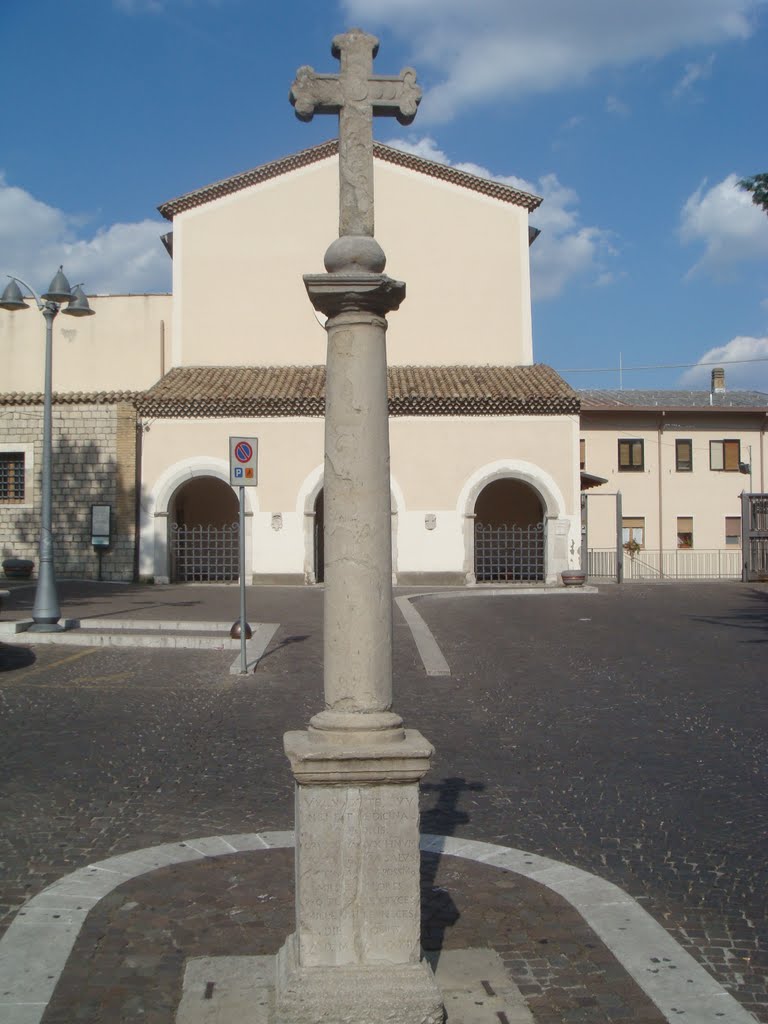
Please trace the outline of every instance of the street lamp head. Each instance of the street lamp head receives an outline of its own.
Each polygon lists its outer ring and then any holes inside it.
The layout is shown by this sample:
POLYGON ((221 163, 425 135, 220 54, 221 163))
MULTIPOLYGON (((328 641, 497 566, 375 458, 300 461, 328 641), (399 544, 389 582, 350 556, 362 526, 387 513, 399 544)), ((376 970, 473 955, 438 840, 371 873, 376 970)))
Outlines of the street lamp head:
POLYGON ((47 301, 58 303, 68 303, 72 301, 73 297, 72 290, 68 281, 63 272, 63 268, 61 266, 51 282, 48 291, 43 294, 42 298, 47 301))
POLYGON ((91 309, 86 296, 82 289, 81 285, 77 284, 72 290, 72 298, 66 308, 62 310, 63 314, 80 317, 94 315, 95 311, 91 309))
POLYGON ((16 280, 12 278, 4 290, 0 302, 0 308, 12 311, 29 308, 28 304, 24 300, 23 295, 16 280))

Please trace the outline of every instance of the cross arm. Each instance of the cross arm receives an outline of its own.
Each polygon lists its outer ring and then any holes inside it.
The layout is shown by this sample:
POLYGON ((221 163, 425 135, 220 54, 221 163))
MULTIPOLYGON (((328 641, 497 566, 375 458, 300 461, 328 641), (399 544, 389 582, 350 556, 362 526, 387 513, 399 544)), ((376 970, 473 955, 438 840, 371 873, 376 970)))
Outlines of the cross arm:
POLYGON ((416 82, 416 71, 412 68, 404 68, 398 76, 372 76, 369 80, 369 98, 375 115, 395 116, 401 124, 407 125, 413 121, 423 92, 416 82))
POLYGON ((309 122, 315 113, 324 114, 338 113, 343 103, 342 89, 337 75, 316 73, 311 66, 302 66, 298 70, 289 95, 290 101, 295 109, 296 116, 303 121, 309 122))

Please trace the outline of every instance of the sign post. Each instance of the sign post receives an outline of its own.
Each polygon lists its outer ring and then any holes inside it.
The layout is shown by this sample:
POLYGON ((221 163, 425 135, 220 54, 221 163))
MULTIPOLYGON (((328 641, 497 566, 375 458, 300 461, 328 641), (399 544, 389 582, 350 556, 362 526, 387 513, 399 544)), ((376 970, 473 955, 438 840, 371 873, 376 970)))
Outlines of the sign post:
POLYGON ((102 581, 102 557, 104 549, 109 547, 111 543, 111 504, 91 504, 91 543, 98 555, 98 580, 102 581))
POLYGON ((241 660, 241 674, 247 674, 247 660, 246 645, 248 636, 251 632, 246 620, 245 563, 245 486, 257 486, 258 437, 230 437, 230 485, 239 489, 239 571, 240 605, 239 625, 241 660))

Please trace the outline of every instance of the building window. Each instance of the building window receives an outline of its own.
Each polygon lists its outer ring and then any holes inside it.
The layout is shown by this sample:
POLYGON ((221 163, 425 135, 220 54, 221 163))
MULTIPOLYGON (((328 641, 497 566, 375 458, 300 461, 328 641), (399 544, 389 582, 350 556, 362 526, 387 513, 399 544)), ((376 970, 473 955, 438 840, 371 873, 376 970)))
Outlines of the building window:
POLYGON ((0 503, 23 503, 25 496, 25 456, 23 452, 0 452, 0 503))
POLYGON ((580 441, 580 469, 585 471, 586 461, 586 444, 585 439, 581 438, 580 441))
POLYGON ((741 517, 725 517, 725 544, 728 546, 741 544, 741 517))
POLYGON ((643 440, 637 439, 619 439, 618 444, 618 465, 619 471, 633 471, 642 472, 644 469, 644 444, 643 440))
POLYGON ((631 554, 644 547, 645 520, 644 517, 622 517, 622 542, 624 546, 631 554))
POLYGON ((692 471, 692 440, 688 439, 676 439, 675 444, 676 471, 681 472, 688 472, 692 471))
POLYGON ((731 471, 738 472, 740 467, 740 440, 717 440, 710 442, 710 469, 720 471, 731 471))
POLYGON ((677 548, 688 549, 693 548, 693 517, 677 517, 677 548))

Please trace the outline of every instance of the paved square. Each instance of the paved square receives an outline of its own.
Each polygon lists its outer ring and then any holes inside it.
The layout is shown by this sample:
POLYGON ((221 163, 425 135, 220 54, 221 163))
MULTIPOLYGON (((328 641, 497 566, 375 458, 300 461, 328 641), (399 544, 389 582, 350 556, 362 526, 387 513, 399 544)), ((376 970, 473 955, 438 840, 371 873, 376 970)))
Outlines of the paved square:
MULTIPOLYGON (((731 584, 610 585, 582 598, 487 596, 477 591, 413 599, 451 669, 451 676, 427 676, 403 616, 395 616, 395 683, 398 711, 427 731, 438 752, 423 790, 423 831, 500 843, 578 866, 617 884, 634 897, 761 1021, 768 1021, 766 914, 766 644, 768 640, 768 593, 763 586, 731 584)), ((242 679, 229 674, 229 652, 0 645, 1 907, 5 927, 25 901, 62 875, 104 857, 178 839, 292 828, 291 778, 280 749, 282 733, 305 722, 320 696, 322 590, 267 588, 249 591, 249 618, 282 623, 256 673, 242 679)), ((535 915, 530 900, 499 901, 504 888, 484 881, 478 866, 462 882, 449 862, 428 884, 436 900, 456 897, 468 928, 474 900, 460 886, 475 886, 482 920, 471 928, 471 941, 504 927, 506 964, 528 999, 537 1024, 571 1012, 576 1021, 622 1020, 618 1003, 613 1018, 599 979, 610 973, 605 963, 592 973, 602 1004, 585 987, 568 989, 591 939, 568 942, 567 910, 548 899, 535 915)), ((128 617, 235 619, 235 588, 79 588, 69 601, 64 584, 62 605, 66 616, 119 614, 128 617)), ((181 957, 195 936, 167 925, 163 948, 144 955, 181 957)), ((462 920, 445 911, 432 926, 444 939, 461 931, 462 920)), ((125 997, 139 1020, 171 1020, 143 1014, 133 991, 125 997)), ((128 971, 119 943, 110 953, 128 971)), ((93 984, 108 987, 109 978, 96 973, 93 984)), ((22 603, 16 592, 3 617, 22 603)), ((248 890, 237 905, 247 905, 257 892, 248 890)), ((150 963, 134 969, 152 976, 150 963)))

